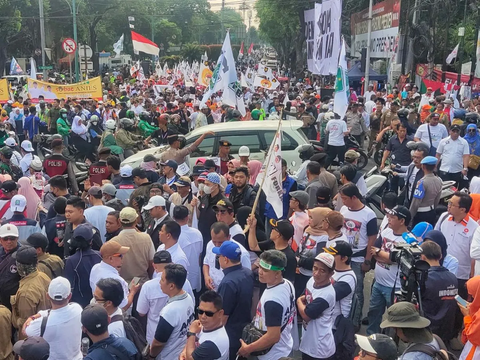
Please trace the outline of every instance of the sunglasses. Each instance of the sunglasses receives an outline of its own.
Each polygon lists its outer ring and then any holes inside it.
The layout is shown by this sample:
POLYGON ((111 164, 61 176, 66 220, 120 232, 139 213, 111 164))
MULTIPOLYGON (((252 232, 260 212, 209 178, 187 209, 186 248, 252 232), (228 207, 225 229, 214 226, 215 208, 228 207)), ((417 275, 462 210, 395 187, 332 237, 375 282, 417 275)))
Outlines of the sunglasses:
POLYGON ((3 237, 2 240, 5 241, 15 241, 19 238, 15 237, 3 237))
POLYGON ((111 256, 116 257, 123 259, 121 258, 123 258, 123 254, 115 254, 111 256))
POLYGON ((212 317, 219 311, 214 312, 201 310, 200 308, 197 308, 198 315, 202 315, 204 314, 208 317, 212 317))

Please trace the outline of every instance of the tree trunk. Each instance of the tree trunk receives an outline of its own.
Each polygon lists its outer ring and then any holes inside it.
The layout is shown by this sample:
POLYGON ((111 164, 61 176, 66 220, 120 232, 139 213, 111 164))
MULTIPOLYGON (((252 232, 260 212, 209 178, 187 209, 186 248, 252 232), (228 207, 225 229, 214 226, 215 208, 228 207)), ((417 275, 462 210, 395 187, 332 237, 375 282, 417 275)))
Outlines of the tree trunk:
POLYGON ((300 25, 299 33, 295 41, 295 76, 298 78, 303 78, 305 65, 304 62, 305 62, 303 50, 303 46, 305 42, 305 29, 304 8, 300 8, 298 13, 299 17, 300 25))
POLYGON ((7 41, 6 41, 4 36, 0 36, 0 74, 3 74, 8 75, 8 71, 5 71, 5 68, 7 60, 7 50, 6 52, 7 46, 7 41))

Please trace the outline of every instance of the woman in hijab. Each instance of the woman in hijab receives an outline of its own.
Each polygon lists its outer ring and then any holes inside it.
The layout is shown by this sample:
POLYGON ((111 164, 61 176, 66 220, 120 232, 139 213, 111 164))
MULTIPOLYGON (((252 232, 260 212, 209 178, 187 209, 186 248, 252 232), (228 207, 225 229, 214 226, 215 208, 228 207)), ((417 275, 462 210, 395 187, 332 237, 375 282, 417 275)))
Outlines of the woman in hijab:
POLYGON ((297 298, 302 295, 308 281, 313 275, 313 271, 312 271, 314 259, 316 254, 317 244, 322 248, 325 247, 329 238, 327 233, 322 225, 326 218, 326 217, 332 210, 328 208, 314 208, 308 210, 309 225, 305 230, 303 237, 300 242, 297 252, 297 261, 298 271, 295 278, 296 299, 297 298))
POLYGON ((462 333, 462 341, 465 345, 459 359, 464 360, 471 360, 480 359, 480 280, 480 276, 475 276, 466 282, 467 291, 470 296, 473 297, 473 301, 466 307, 459 304, 458 305, 464 317, 464 329, 462 333))
MULTIPOLYGON (((480 135, 477 126, 474 124, 469 124, 466 129, 466 132, 464 138, 467 142, 469 146, 470 151, 470 155, 477 156, 475 157, 480 157, 480 135)), ((470 179, 474 176, 480 175, 480 165, 477 169, 473 169, 469 167, 468 172, 468 178, 470 179)))
POLYGON ((38 208, 41 203, 41 200, 37 193, 33 187, 29 178, 27 177, 23 177, 18 180, 19 187, 18 194, 22 195, 26 198, 27 202, 26 212, 29 219, 38 220, 37 218, 38 208))
POLYGON ((424 236, 424 241, 432 241, 436 243, 441 247, 442 251, 442 258, 439 263, 446 268, 455 275, 457 274, 458 266, 458 260, 450 254, 447 254, 447 249, 448 247, 445 236, 444 237, 443 233, 437 230, 431 230, 424 236))
POLYGON ((250 174, 250 181, 249 183, 253 186, 255 185, 257 176, 258 176, 263 165, 262 162, 261 162, 257 160, 252 160, 248 161, 248 166, 250 174))

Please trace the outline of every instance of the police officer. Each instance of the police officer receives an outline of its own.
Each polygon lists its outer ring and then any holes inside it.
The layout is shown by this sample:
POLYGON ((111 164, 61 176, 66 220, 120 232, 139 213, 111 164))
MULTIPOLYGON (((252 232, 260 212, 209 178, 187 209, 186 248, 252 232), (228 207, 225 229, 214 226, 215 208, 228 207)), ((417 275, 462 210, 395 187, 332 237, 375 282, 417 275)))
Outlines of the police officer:
POLYGON ((221 175, 225 175, 228 171, 228 162, 235 158, 231 155, 230 154, 230 150, 232 145, 229 141, 225 140, 220 140, 219 143, 219 150, 217 155, 213 155, 220 158, 220 173, 221 175))
POLYGON ((11 310, 10 296, 15 295, 19 286, 20 277, 17 271, 16 262, 12 255, 19 249, 18 238, 18 230, 15 225, 7 224, 0 227, 0 303, 11 310))
POLYGON ((414 226, 418 223, 424 221, 433 224, 435 223, 436 215, 435 209, 439 202, 442 188, 442 181, 433 172, 438 161, 436 157, 428 156, 421 160, 421 164, 424 176, 417 182, 409 210, 413 218, 413 222, 412 226, 414 226))
POLYGON ((98 154, 99 152, 99 160, 91 164, 89 168, 89 173, 90 183, 93 187, 95 183, 96 184, 102 187, 102 180, 109 180, 110 176, 110 172, 107 165, 107 159, 111 154, 111 148, 104 147, 99 149, 98 154))
POLYGON ((64 176, 67 180, 67 186, 71 189, 74 194, 77 194, 79 190, 75 174, 73 163, 68 160, 62 153, 63 149, 63 141, 60 139, 54 139, 52 142, 52 154, 47 156, 44 160, 43 164, 44 172, 51 178, 58 175, 64 176))
POLYGON ((116 197, 122 201, 125 206, 128 204, 131 195, 136 188, 136 186, 133 180, 132 172, 133 170, 130 165, 126 165, 120 168, 120 174, 122 179, 120 183, 115 186, 117 190, 116 197))

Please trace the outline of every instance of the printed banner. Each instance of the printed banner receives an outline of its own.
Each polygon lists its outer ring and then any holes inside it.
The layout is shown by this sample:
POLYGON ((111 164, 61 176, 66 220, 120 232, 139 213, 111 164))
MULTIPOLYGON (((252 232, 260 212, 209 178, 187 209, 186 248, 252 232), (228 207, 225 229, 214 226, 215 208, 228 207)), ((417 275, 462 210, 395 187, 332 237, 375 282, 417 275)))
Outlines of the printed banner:
POLYGON ((315 66, 314 56, 315 38, 314 34, 315 24, 315 9, 304 10, 305 28, 305 34, 307 54, 307 61, 308 71, 312 72, 316 71, 315 66))
POLYGON ((96 77, 82 82, 72 84, 64 85, 55 84, 36 80, 29 78, 28 81, 28 94, 33 103, 39 102, 38 101, 39 96, 43 96, 46 102, 51 102, 55 99, 66 98, 87 99, 102 100, 103 95, 102 90, 101 77, 96 77))
POLYGON ((6 103, 9 99, 10 101, 9 85, 7 79, 0 79, 0 103, 6 103))
MULTIPOLYGON (((400 10, 401 0, 386 0, 373 6, 373 10, 371 40, 371 51, 370 56, 373 58, 391 58, 395 53, 395 44, 399 29, 400 10)), ((352 56, 357 56, 361 53, 361 49, 367 47, 368 33, 368 8, 360 12, 351 15, 351 27, 352 41, 351 52, 352 56)))

